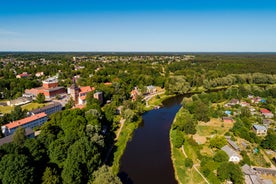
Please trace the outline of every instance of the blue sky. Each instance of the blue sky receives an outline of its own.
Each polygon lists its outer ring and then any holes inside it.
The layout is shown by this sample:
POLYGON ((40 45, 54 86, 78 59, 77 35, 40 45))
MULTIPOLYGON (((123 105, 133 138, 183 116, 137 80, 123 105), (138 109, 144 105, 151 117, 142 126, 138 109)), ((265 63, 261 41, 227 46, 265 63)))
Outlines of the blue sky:
POLYGON ((214 52, 218 51, 227 52, 276 52, 276 3, 271 0, 196 0, 172 0, 168 1, 162 0, 117 1, 105 0, 80 0, 76 1, 64 0, 0 0, 0 51, 154 51, 197 52, 214 52))

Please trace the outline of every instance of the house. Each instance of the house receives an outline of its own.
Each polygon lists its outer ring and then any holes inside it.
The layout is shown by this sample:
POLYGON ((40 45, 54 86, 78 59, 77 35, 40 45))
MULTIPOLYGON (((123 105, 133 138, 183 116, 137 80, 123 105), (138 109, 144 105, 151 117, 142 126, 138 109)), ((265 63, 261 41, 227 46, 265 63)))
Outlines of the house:
POLYGON ((256 134, 258 136, 266 136, 267 132, 267 128, 265 126, 261 125, 259 125, 255 124, 254 126, 253 124, 253 130, 256 134))
POLYGON ((47 114, 47 116, 51 116, 50 115, 62 110, 62 104, 58 102, 55 102, 51 103, 43 107, 30 111, 30 114, 35 115, 33 114, 38 114, 43 112, 47 114))
POLYGON ((229 107, 230 106, 238 105, 239 104, 239 100, 237 99, 231 99, 228 103, 229 107))
POLYGON ((22 119, 12 122, 9 123, 2 126, 1 127, 2 133, 6 136, 13 134, 18 127, 20 126, 24 128, 33 128, 39 126, 40 126, 48 120, 47 114, 43 112, 42 113, 36 114, 32 116, 22 119))
POLYGON ((223 122, 226 123, 233 123, 234 121, 232 117, 222 117, 223 122))
POLYGON ((44 75, 44 72, 38 72, 34 75, 37 77, 40 77, 44 75))
POLYGON ((26 78, 30 76, 31 75, 26 72, 24 72, 21 74, 16 75, 16 78, 26 78))
MULTIPOLYGON (((13 140, 13 135, 8 135, 10 136, 7 136, 3 138, 0 139, 0 146, 4 145, 2 144, 11 143, 13 140)), ((25 131, 25 136, 29 138, 31 138, 35 137, 34 132, 31 128, 26 128, 25 131)))
POLYGON ((157 92, 157 90, 155 86, 151 85, 146 87, 147 89, 147 93, 153 93, 157 92))
POLYGON ((246 184, 265 184, 262 179, 261 179, 256 171, 249 166, 249 165, 246 164, 242 166, 242 171, 244 175, 245 183, 246 184))
POLYGON ((224 146, 220 149, 223 150, 229 157, 229 162, 232 162, 239 163, 242 158, 237 152, 227 145, 224 146))
POLYGON ((247 107, 251 105, 250 104, 246 102, 242 102, 239 104, 243 107, 247 107))
POLYGON ((224 113, 229 116, 231 115, 232 111, 228 110, 227 109, 224 113))
POLYGON ((94 93, 93 97, 98 100, 99 100, 101 105, 103 104, 103 92, 98 92, 94 93))
POLYGON ((239 146, 233 141, 231 139, 227 139, 228 144, 229 144, 234 150, 239 151, 241 150, 239 146))
POLYGON ((270 111, 268 109, 262 108, 261 107, 260 111, 262 115, 266 118, 273 118, 274 116, 274 114, 270 111))
POLYGON ((262 121, 264 126, 269 127, 272 122, 270 119, 263 119, 262 121))

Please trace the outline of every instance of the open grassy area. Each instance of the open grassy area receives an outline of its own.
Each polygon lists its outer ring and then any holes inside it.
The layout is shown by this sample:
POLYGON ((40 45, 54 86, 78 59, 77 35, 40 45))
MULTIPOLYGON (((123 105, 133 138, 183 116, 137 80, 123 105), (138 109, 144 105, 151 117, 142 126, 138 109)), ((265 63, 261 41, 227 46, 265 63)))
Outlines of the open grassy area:
POLYGON ((32 110, 42 107, 47 105, 47 103, 43 104, 35 103, 29 103, 20 107, 22 107, 22 109, 25 109, 29 111, 32 110))
POLYGON ((214 134, 223 135, 230 129, 233 127, 233 123, 223 123, 221 120, 217 119, 211 119, 208 123, 200 122, 196 128, 197 130, 197 134, 200 136, 210 136, 214 134))
MULTIPOLYGON (((32 110, 42 107, 48 104, 44 103, 46 104, 32 103, 28 103, 28 104, 21 106, 23 110, 25 109, 29 111, 32 110)), ((7 113, 11 113, 11 111, 15 108, 11 106, 0 106, 0 113, 6 114, 7 113)))
POLYGON ((11 112, 14 108, 15 107, 7 106, 0 106, 0 113, 6 114, 11 112))

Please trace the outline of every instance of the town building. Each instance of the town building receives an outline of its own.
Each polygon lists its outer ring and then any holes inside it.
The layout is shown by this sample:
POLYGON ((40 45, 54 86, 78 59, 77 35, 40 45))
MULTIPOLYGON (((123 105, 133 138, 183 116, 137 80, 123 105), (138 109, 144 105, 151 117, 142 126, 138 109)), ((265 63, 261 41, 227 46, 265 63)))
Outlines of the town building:
POLYGON ((19 98, 12 100, 7 101, 7 105, 10 106, 17 106, 26 104, 32 102, 32 98, 28 97, 19 97, 19 98))
POLYGON ((94 87, 86 86, 82 87, 78 87, 75 81, 75 77, 73 80, 73 84, 71 86, 68 90, 68 92, 72 98, 76 105, 82 105, 86 104, 86 99, 87 95, 89 92, 93 92, 95 89, 94 87))
POLYGON ((94 93, 93 97, 98 100, 99 100, 99 101, 102 106, 103 102, 103 92, 97 92, 95 93, 94 93))
POLYGON ((239 163, 242 158, 237 152, 227 145, 224 146, 220 149, 223 150, 229 157, 229 162, 232 162, 239 163))
POLYGON ((58 102, 53 102, 43 107, 33 110, 29 112, 31 115, 38 114, 43 112, 47 114, 47 116, 51 116, 50 115, 62 110, 62 104, 58 102))
POLYGON ((66 94, 66 89, 63 87, 58 86, 58 79, 55 77, 51 77, 53 78, 49 78, 43 81, 43 83, 42 87, 34 88, 30 89, 26 89, 24 95, 31 95, 35 97, 40 93, 44 94, 46 99, 48 99, 58 96, 56 95, 66 94))
MULTIPOLYGON (((0 146, 4 145, 4 144, 13 142, 13 135, 10 135, 5 137, 0 139, 0 146)), ((25 131, 25 135, 27 138, 31 138, 35 137, 34 132, 31 128, 26 128, 25 131)))
POLYGON ((256 134, 258 136, 266 136, 267 134, 267 128, 265 126, 261 125, 259 125, 255 124, 254 126, 253 124, 253 130, 256 134))
POLYGON ((242 166, 242 171, 244 175, 245 183, 246 184, 264 184, 263 180, 260 177, 256 171, 249 166, 250 165, 244 164, 246 165, 242 166))
POLYGON ((40 126, 48 120, 47 114, 43 112, 42 113, 36 114, 32 116, 12 122, 8 123, 10 124, 6 124, 2 126, 1 127, 2 133, 6 136, 13 134, 18 127, 20 126, 24 128, 33 128, 39 126, 40 126))
POLYGON ((31 75, 26 72, 24 72, 21 74, 16 75, 16 78, 26 78, 30 76, 31 75))
POLYGON ((260 111, 262 115, 266 118, 273 118, 274 116, 274 114, 270 111, 268 109, 262 108, 261 107, 260 111))

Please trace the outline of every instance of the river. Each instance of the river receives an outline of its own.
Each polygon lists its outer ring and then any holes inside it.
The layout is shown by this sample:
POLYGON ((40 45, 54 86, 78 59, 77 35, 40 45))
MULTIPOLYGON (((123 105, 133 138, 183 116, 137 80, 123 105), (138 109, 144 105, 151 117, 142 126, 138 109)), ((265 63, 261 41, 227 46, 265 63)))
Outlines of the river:
POLYGON ((122 156, 120 164, 120 171, 119 175, 121 179, 124 184, 176 184, 170 153, 169 132, 171 125, 176 113, 177 113, 181 106, 180 104, 183 96, 177 96, 169 99, 163 102, 164 107, 157 110, 152 110, 143 114, 143 121, 138 129, 135 130, 132 140, 129 141, 123 156, 122 156))

